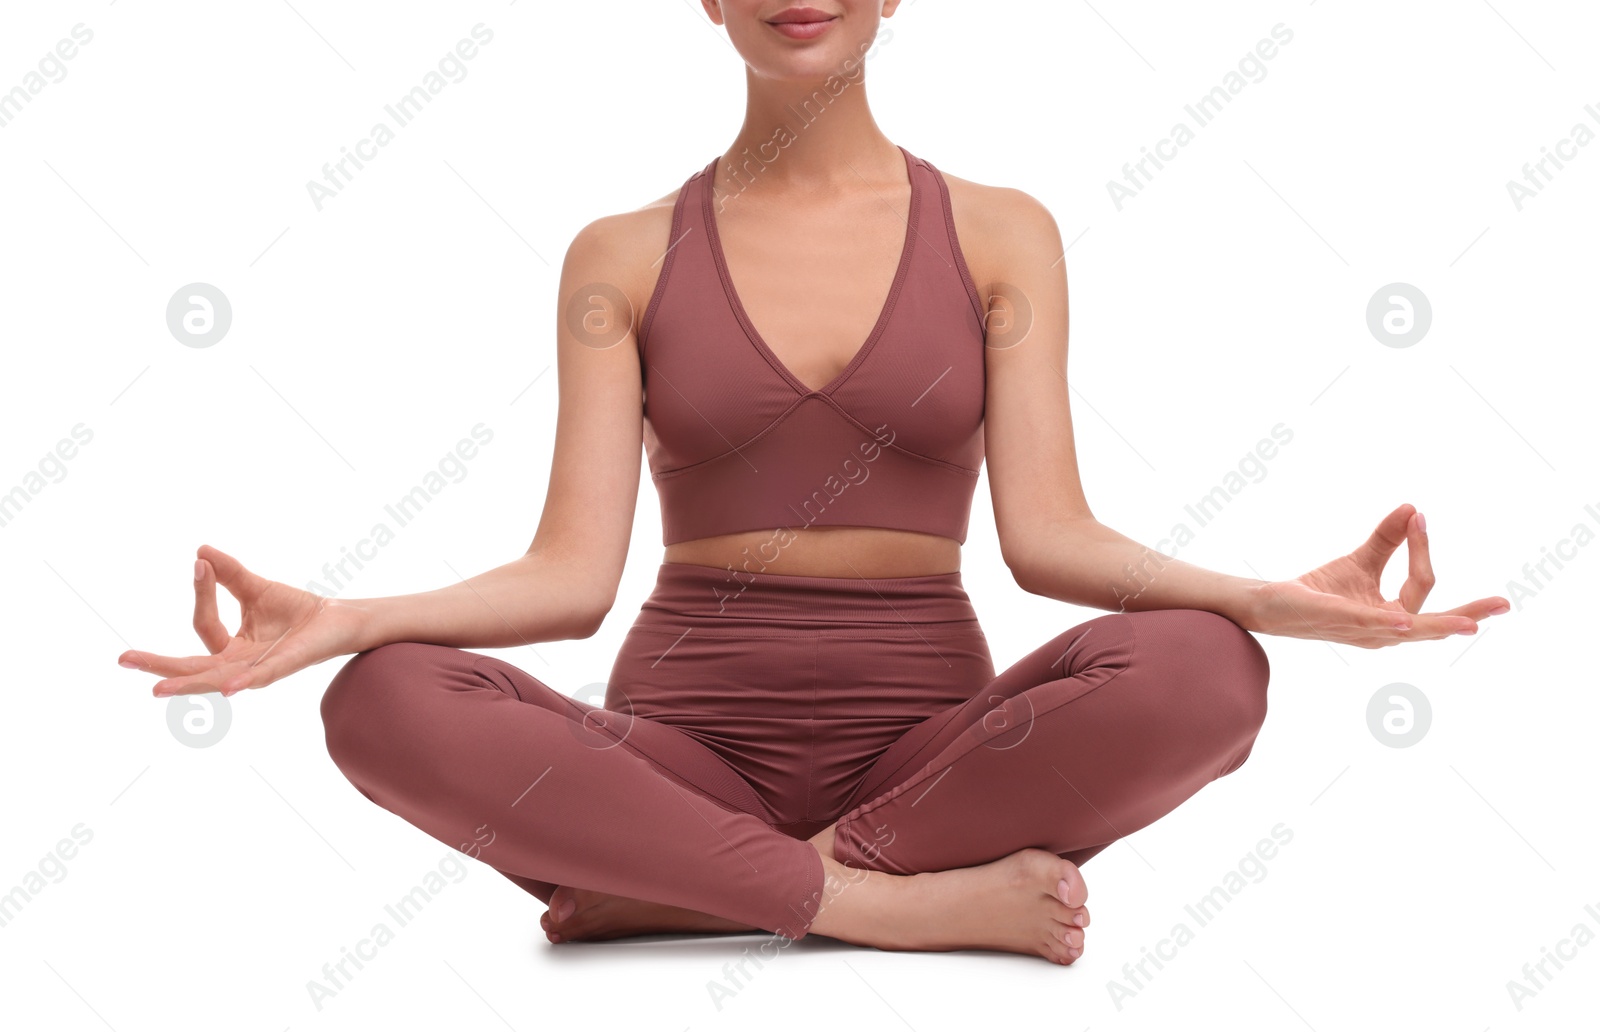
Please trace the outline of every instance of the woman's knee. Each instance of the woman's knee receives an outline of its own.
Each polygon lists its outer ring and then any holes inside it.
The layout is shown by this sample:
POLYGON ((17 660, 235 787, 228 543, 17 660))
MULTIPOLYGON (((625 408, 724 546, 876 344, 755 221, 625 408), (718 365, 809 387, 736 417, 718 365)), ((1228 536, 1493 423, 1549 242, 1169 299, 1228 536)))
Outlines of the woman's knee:
POLYGON ((1257 639, 1233 620, 1215 613, 1195 611, 1200 615, 1204 638, 1198 645, 1211 674, 1210 687, 1231 718, 1229 726, 1242 741, 1241 750, 1229 757, 1228 771, 1242 764, 1267 716, 1270 667, 1266 651, 1257 639))
POLYGON ((322 696, 320 710, 328 751, 338 765, 343 766, 346 760, 371 748, 374 742, 389 738, 380 729, 393 719, 395 709, 404 697, 406 684, 427 669, 431 651, 441 646, 410 642, 396 642, 353 655, 332 678, 322 696))
POLYGON ((1156 657, 1174 667, 1169 682, 1176 691, 1201 694, 1209 719, 1207 729, 1230 760, 1244 761, 1239 751, 1252 743, 1266 719, 1270 670, 1266 652, 1253 635, 1228 618, 1210 611, 1188 609, 1160 611, 1159 625, 1140 638, 1137 651, 1146 661, 1156 657))

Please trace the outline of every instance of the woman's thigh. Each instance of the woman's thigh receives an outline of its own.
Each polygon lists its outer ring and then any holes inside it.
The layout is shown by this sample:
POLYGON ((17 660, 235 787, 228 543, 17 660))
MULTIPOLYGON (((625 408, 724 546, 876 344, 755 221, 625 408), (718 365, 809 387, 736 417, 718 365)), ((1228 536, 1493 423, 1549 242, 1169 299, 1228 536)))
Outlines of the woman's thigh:
POLYGON ((330 752, 347 774, 357 775, 368 766, 424 768, 448 766, 457 771, 493 770, 498 778, 512 765, 539 772, 539 741, 544 731, 559 728, 565 737, 586 747, 575 755, 597 764, 612 749, 635 755, 733 810, 758 813, 761 803, 736 772, 712 752, 673 726, 624 712, 614 712, 558 691, 504 658, 431 644, 402 642, 353 656, 334 678, 322 700, 321 710, 330 752), (516 720, 528 737, 521 747, 492 749, 481 728, 477 731, 479 747, 458 755, 427 757, 451 730, 482 726, 483 708, 505 705, 508 700, 523 705, 502 715, 503 720, 516 720), (535 711, 548 718, 527 720, 535 711))
POLYGON ((852 865, 902 873, 970 866, 1034 845, 1080 861, 1163 815, 1208 783, 1242 765, 1265 717, 1268 665, 1264 651, 1251 635, 1224 617, 1200 610, 1159 610, 1098 617, 1065 631, 1007 668, 964 701, 927 720, 880 756, 837 825, 834 857, 852 865))
POLYGON ((670 726, 568 697, 504 659, 436 645, 398 642, 352 657, 329 683, 321 704, 329 754, 360 793, 443 842, 492 866, 545 902, 557 884, 579 885, 718 913, 713 897, 739 897, 752 923, 787 914, 789 902, 805 899, 820 867, 812 848, 773 833, 753 790, 714 753, 670 726))

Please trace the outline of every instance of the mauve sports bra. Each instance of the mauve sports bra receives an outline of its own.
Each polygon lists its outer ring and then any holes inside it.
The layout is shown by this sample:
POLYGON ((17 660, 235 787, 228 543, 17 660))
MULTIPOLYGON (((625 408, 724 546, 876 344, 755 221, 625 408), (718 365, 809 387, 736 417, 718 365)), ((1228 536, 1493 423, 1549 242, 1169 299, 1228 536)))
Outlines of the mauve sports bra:
POLYGON ((713 160, 686 181, 675 203, 669 249, 642 321, 638 345, 644 369, 645 447, 660 501, 664 545, 734 532, 822 526, 865 526, 923 532, 965 541, 975 484, 984 459, 985 339, 983 306, 957 241, 947 185, 935 166, 900 147, 911 181, 911 201, 900 261, 886 300, 866 341, 838 377, 812 391, 786 368, 753 327, 730 278, 713 214, 713 160))

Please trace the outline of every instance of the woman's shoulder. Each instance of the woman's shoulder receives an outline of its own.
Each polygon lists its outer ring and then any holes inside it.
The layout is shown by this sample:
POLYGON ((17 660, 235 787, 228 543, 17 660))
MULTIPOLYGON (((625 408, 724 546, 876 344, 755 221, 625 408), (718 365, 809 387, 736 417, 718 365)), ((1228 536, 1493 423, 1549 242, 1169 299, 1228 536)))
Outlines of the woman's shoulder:
POLYGON ((679 186, 667 194, 631 210, 598 216, 585 225, 575 235, 568 251, 622 252, 626 258, 653 246, 659 254, 663 246, 663 239, 670 230, 675 206, 683 187, 679 186))
POLYGON ((620 290, 633 309, 636 329, 665 263, 660 260, 669 246, 674 212, 682 186, 635 209, 598 216, 578 230, 567 249, 563 274, 574 280, 603 283, 620 290))
POLYGON ((939 171, 949 192, 952 221, 969 269, 981 294, 988 296, 991 285, 1007 280, 1006 269, 1021 261, 1030 262, 1050 251, 1049 261, 1056 261, 1062 252, 1059 228, 1049 208, 1034 196, 1016 187, 981 183, 951 174, 940 167, 939 171))

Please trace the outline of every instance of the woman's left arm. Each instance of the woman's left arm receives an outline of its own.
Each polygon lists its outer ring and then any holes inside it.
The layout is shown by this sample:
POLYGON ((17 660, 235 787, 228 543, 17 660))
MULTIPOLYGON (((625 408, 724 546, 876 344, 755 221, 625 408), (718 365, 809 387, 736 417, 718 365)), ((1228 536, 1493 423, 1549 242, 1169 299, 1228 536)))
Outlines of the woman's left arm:
POLYGON ((1255 632, 1342 642, 1368 648, 1476 632, 1478 621, 1510 610, 1506 598, 1485 597, 1447 611, 1424 613, 1420 609, 1434 582, 1424 520, 1409 503, 1395 508, 1356 549, 1293 580, 1270 581, 1221 573, 1177 560, 1101 524, 1092 514, 1082 488, 1076 458, 1067 379, 1068 304, 1063 242, 1047 207, 1022 191, 965 184, 951 195, 959 233, 987 310, 985 444, 991 492, 1004 561, 1023 590, 1071 603, 1115 611, 1190 608, 1216 612, 1255 632), (1407 545, 1409 572, 1397 599, 1384 600, 1378 585, 1383 569, 1402 541, 1407 545))
POLYGON ((1421 607, 1434 582, 1423 516, 1408 503, 1390 513, 1359 548, 1295 579, 1276 582, 1230 575, 1186 563, 1142 545, 1090 517, 1035 527, 1028 532, 1041 547, 1022 553, 1033 558, 1007 560, 1019 585, 1030 592, 1082 605, 1120 611, 1177 608, 1204 609, 1224 615, 1247 630, 1290 637, 1314 638, 1370 648, 1477 632, 1478 621, 1510 610, 1502 596, 1485 597, 1444 612, 1421 613, 1421 607), (1382 571, 1402 541, 1406 543, 1410 569, 1397 599, 1384 601, 1379 586, 1382 571))

